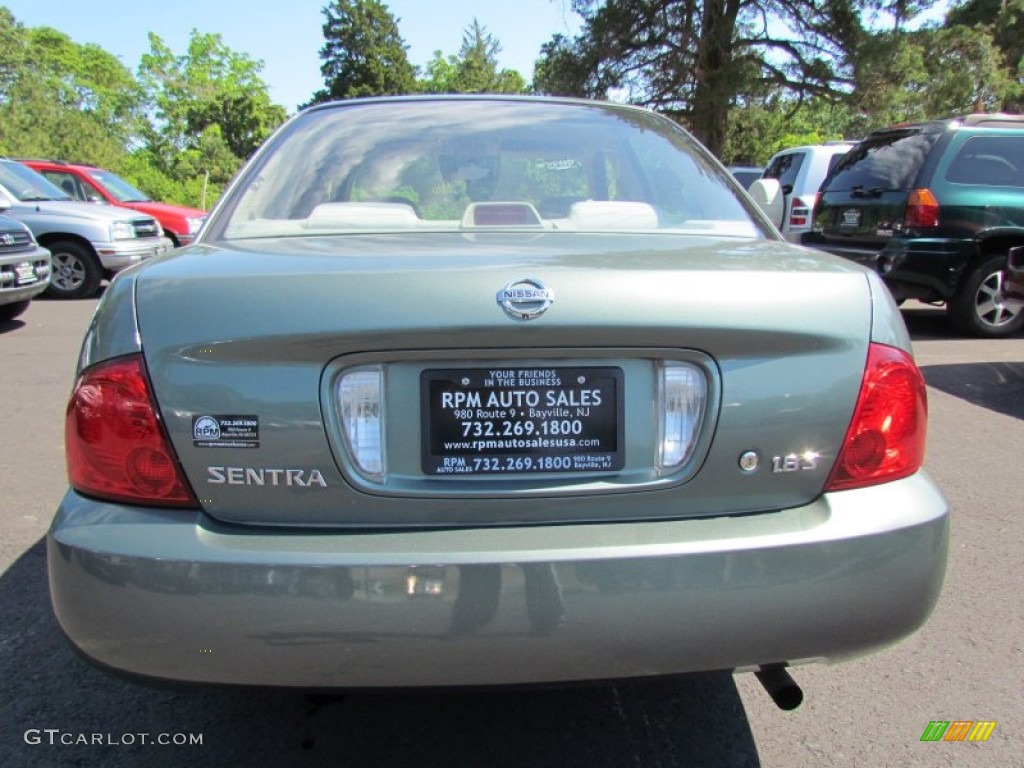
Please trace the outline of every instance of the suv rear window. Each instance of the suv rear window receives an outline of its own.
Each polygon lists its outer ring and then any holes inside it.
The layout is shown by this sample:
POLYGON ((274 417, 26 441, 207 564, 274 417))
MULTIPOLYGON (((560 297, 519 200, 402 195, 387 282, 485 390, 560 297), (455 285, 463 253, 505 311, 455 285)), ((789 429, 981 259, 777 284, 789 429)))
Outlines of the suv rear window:
POLYGON ((773 160, 763 173, 763 178, 777 179, 782 187, 788 185, 792 188, 795 184, 798 174, 806 155, 800 151, 792 153, 780 155, 773 160))
POLYGON ((945 175, 946 180, 953 183, 971 185, 1024 187, 1024 137, 996 136, 974 137, 965 142, 948 168, 945 175))
POLYGON ((932 132, 923 133, 918 128, 890 132, 866 139, 844 156, 827 184, 829 190, 877 189, 882 190, 911 188, 929 152, 941 134, 932 132))

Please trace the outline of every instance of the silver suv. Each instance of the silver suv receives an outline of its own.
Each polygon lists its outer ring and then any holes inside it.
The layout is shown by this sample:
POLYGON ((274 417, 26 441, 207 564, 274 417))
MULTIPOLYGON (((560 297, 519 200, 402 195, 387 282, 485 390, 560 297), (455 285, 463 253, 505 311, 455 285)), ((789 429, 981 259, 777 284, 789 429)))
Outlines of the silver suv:
POLYGON ((26 224, 40 244, 51 251, 53 272, 47 293, 59 298, 79 298, 94 295, 103 279, 127 267, 172 249, 173 245, 154 218, 111 206, 75 201, 38 173, 17 162, 0 158, 0 212, 26 224))
POLYGON ((775 222, 788 241, 799 244, 803 233, 810 230, 813 211, 819 188, 826 177, 839 161, 855 144, 845 142, 833 142, 820 145, 811 145, 788 148, 777 153, 770 160, 761 178, 778 180, 785 198, 785 210, 781 221, 775 222))

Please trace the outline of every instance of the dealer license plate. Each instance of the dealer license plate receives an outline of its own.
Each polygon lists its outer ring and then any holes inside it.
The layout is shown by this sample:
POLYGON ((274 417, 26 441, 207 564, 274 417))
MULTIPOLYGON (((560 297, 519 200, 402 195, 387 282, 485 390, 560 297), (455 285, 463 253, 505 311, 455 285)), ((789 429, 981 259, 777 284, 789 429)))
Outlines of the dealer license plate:
POLYGON ((498 368, 426 370, 421 374, 422 472, 432 476, 500 475, 553 472, 607 472, 620 470, 624 465, 623 430, 623 371, 619 368, 498 368))
POLYGON ((38 280, 33 264, 28 262, 15 265, 16 285, 26 285, 37 282, 38 280))

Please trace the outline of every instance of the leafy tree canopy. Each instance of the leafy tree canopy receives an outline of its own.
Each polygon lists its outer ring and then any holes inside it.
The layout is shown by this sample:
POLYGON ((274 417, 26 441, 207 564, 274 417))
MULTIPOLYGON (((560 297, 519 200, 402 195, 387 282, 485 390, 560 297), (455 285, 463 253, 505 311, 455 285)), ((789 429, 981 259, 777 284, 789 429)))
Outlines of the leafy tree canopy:
POLYGON ((239 160, 248 157, 287 116, 283 108, 271 102, 266 85, 259 76, 264 63, 227 48, 219 34, 205 34, 193 29, 186 54, 177 57, 155 33, 149 33, 150 51, 142 57, 138 72, 140 80, 155 111, 157 130, 153 139, 174 150, 181 151, 198 147, 205 132, 216 126, 224 143, 239 160))
POLYGON ((16 156, 35 156, 79 159, 83 157, 108 162, 115 160, 123 153, 123 147, 137 139, 143 127, 142 92, 132 75, 113 55, 94 45, 77 45, 63 33, 48 27, 24 28, 5 7, 0 9, 0 152, 16 156))
POLYGON ((582 33, 572 41, 556 36, 543 49, 533 86, 539 92, 596 97, 619 96, 667 113, 685 123, 715 153, 724 148, 728 112, 738 94, 771 88, 801 99, 812 97, 834 98, 854 83, 844 55, 863 34, 855 0, 833 0, 827 4, 811 0, 702 0, 573 0, 573 8, 583 19, 582 33))
POLYGON ((333 100, 365 96, 406 94, 417 91, 416 70, 408 61, 407 52, 408 47, 399 33, 397 20, 380 0, 334 0, 322 10, 326 20, 323 26, 324 44, 320 51, 321 67, 325 87, 313 95, 312 104, 333 100))
POLYGON ((1024 0, 966 0, 968 1, 951 9, 946 20, 946 27, 963 26, 990 34, 994 44, 1002 53, 1008 77, 1013 81, 1012 93, 1006 98, 1005 108, 1017 112, 1024 110, 1024 0))
POLYGON ((529 92, 525 80, 516 70, 498 69, 497 55, 501 50, 500 42, 493 36, 474 18, 471 24, 465 29, 459 54, 445 58, 441 51, 436 51, 433 59, 426 65, 427 78, 420 83, 421 89, 428 93, 500 93, 519 94, 529 92))

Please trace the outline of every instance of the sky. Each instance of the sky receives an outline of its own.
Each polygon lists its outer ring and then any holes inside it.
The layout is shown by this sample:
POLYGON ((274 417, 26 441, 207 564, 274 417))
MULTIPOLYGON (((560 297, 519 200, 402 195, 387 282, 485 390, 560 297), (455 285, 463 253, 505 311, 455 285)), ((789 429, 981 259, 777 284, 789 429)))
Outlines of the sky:
MULTIPOLYGON (((323 86, 318 49, 324 44, 322 10, 329 0, 141 0, 0 0, 26 27, 51 26, 80 44, 93 43, 120 58, 123 64, 134 73, 143 54, 149 51, 148 32, 155 32, 177 56, 185 53, 192 28, 204 33, 218 33, 231 50, 265 62, 261 77, 268 86, 271 99, 291 112, 323 86)), ((500 42, 499 67, 518 70, 529 83, 541 45, 557 33, 572 35, 578 31, 578 18, 570 11, 570 0, 385 0, 408 47, 409 62, 422 68, 439 49, 447 56, 459 52, 463 31, 475 18, 500 42)))

